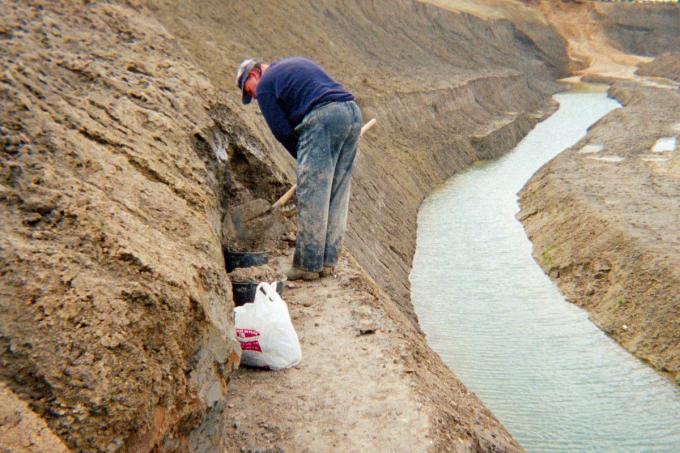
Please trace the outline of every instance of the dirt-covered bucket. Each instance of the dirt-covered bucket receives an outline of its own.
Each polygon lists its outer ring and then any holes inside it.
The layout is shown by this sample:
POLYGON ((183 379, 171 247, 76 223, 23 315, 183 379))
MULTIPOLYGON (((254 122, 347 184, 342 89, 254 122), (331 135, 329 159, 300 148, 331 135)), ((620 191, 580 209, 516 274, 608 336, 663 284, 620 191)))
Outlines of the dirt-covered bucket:
MULTIPOLYGON (((232 290, 235 306, 241 306, 247 303, 250 303, 254 301, 257 287, 259 283, 257 282, 244 282, 232 281, 232 290)), ((276 281, 276 290, 279 295, 282 295, 284 285, 284 281, 276 281)))
POLYGON ((242 251, 244 252, 229 250, 231 249, 225 247, 223 251, 227 272, 231 272, 237 268, 243 268, 263 265, 268 263, 268 255, 266 252, 252 251, 242 251))

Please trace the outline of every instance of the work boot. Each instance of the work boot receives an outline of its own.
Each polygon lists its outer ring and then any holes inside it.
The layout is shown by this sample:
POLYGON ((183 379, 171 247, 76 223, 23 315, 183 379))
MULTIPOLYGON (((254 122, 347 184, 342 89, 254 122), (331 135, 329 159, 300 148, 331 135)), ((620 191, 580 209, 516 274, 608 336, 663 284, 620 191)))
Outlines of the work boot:
POLYGON ((329 266, 323 265, 323 269, 320 273, 320 277, 324 278, 329 277, 333 277, 335 273, 335 267, 333 266, 329 266))
POLYGON ((287 273, 287 279, 290 281, 300 280, 304 280, 308 281, 311 280, 315 280, 319 278, 319 272, 311 272, 300 269, 295 267, 291 267, 287 273))

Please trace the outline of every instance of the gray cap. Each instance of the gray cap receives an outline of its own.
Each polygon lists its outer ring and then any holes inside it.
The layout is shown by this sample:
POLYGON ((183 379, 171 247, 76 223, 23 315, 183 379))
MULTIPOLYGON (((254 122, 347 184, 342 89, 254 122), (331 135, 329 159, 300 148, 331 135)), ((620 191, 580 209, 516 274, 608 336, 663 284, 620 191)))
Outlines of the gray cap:
POLYGON ((238 68, 236 78, 237 86, 241 89, 242 93, 242 104, 249 104, 252 100, 251 96, 246 93, 244 89, 245 87, 245 82, 249 73, 258 62, 255 59, 251 58, 243 61, 238 68))

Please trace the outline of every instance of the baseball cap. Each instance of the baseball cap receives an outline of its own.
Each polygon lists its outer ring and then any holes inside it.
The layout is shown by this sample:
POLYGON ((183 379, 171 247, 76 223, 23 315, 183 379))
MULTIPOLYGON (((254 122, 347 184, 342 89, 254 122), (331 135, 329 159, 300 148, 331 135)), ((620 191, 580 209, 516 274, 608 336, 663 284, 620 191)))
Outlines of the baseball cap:
POLYGON ((244 90, 245 86, 245 82, 249 73, 258 62, 255 59, 251 58, 243 61, 238 68, 236 78, 237 86, 241 89, 242 93, 242 104, 249 104, 252 100, 251 96, 247 94, 244 90))

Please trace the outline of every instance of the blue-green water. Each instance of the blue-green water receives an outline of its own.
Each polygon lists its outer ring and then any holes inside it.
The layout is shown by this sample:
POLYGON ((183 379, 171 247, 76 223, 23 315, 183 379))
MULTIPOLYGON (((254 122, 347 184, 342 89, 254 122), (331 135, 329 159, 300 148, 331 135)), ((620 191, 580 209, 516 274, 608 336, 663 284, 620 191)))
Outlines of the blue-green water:
POLYGON ((531 256, 532 246, 515 215, 518 210, 517 193, 536 170, 562 150, 574 144, 587 133, 585 129, 618 105, 603 92, 571 92, 557 95, 561 109, 534 129, 511 153, 496 161, 480 164, 453 178, 424 202, 419 213, 417 246, 411 277, 412 299, 422 327, 431 345, 469 388, 479 396, 528 452, 680 452, 680 391, 671 383, 633 357, 591 323, 586 312, 567 302, 531 256))

